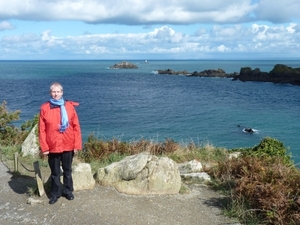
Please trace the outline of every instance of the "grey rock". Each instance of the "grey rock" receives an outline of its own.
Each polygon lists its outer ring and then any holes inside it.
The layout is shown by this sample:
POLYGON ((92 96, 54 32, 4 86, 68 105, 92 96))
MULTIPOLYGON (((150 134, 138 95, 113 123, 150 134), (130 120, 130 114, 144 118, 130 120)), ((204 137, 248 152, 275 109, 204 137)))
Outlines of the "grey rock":
POLYGON ((129 156, 118 162, 116 162, 104 168, 100 168, 95 175, 95 180, 102 185, 115 187, 118 191, 122 193, 139 195, 152 194, 178 194, 181 187, 181 179, 177 163, 166 157, 159 157, 151 155, 147 153, 140 153, 140 154, 129 156))

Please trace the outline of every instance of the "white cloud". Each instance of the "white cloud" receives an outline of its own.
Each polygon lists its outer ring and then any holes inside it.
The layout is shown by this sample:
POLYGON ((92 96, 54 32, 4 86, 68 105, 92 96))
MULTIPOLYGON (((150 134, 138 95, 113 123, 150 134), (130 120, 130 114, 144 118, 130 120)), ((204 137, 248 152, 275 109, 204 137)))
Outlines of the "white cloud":
POLYGON ((296 0, 286 0, 282 1, 278 0, 274 1, 275 0, 262 0, 258 3, 258 7, 254 10, 254 14, 256 15, 256 19, 259 20, 269 21, 275 23, 281 23, 292 22, 292 19, 296 19, 299 20, 300 18, 299 10, 300 6, 300 1, 296 0))
POLYGON ((159 57, 205 58, 205 54, 222 56, 222 53, 232 53, 233 57, 235 53, 264 52, 279 55, 283 52, 288 52, 292 55, 298 56, 300 39, 300 15, 297 11, 300 7, 300 1, 296 0, 275 1, 267 0, 167 0, 113 0, 109 1, 97 0, 0 0, 0 52, 14 52, 11 57, 19 56, 25 58, 31 57, 44 58, 67 54, 70 57, 82 57, 99 58, 107 56, 114 57, 130 56, 134 58, 141 54, 159 54, 159 57))
MULTIPOLYGON (((241 20, 249 20, 249 14, 258 7, 256 4, 251 4, 251 0, 229 0, 225 1, 221 0, 163 0, 165 1, 157 0, 146 1, 142 0, 115 0, 111 1, 93 0, 51 0, 25 0, 21 1, 13 0, 0 0, 0 18, 7 19, 14 19, 38 21, 43 20, 78 20, 90 23, 104 23, 135 24, 179 24, 202 23, 210 22, 223 23, 235 23, 241 20)), ((263 12, 257 11, 257 15, 263 12)))
POLYGON ((293 33, 297 30, 295 29, 297 25, 296 23, 291 23, 286 29, 289 33, 293 33))
POLYGON ((221 52, 229 51, 230 49, 224 45, 221 45, 217 47, 217 50, 221 52))
POLYGON ((265 50, 273 52, 287 50, 293 47, 293 43, 298 43, 299 39, 292 39, 290 30, 296 26, 292 24, 285 26, 271 26, 254 24, 250 27, 238 25, 227 26, 225 27, 216 26, 212 28, 211 32, 202 31, 200 36, 188 35, 178 31, 168 26, 164 26, 155 28, 151 31, 142 33, 135 33, 91 34, 79 36, 75 36, 61 37, 53 36, 50 30, 42 31, 40 36, 32 34, 15 36, 6 36, 2 38, 2 43, 6 43, 5 47, 10 47, 22 51, 26 43, 27 48, 32 48, 34 53, 45 54, 58 51, 72 53, 75 55, 88 55, 92 57, 102 57, 106 54, 114 55, 120 57, 124 54, 133 54, 141 53, 148 54, 152 53, 163 54, 179 54, 183 59, 191 55, 195 58, 199 57, 206 53, 241 52, 249 52, 265 50), (275 50, 272 41, 275 41, 279 47, 275 50), (241 39, 238 34, 245 33, 245 39, 241 39))
POLYGON ((0 31, 6 30, 10 30, 15 28, 9 23, 10 22, 5 21, 4 21, 0 23, 0 31))

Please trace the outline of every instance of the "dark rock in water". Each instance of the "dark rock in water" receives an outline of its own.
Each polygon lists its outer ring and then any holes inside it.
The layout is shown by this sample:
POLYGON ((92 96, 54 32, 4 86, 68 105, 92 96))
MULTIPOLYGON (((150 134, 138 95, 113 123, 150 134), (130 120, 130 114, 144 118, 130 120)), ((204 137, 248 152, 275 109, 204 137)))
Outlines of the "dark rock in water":
POLYGON ((232 74, 227 74, 224 70, 219 68, 220 69, 214 70, 216 69, 210 69, 199 72, 196 71, 191 74, 191 76, 206 77, 218 77, 229 78, 233 78, 235 74, 236 73, 232 74))
POLYGON ((232 74, 228 74, 222 69, 215 70, 213 69, 206 70, 199 72, 195 71, 192 73, 189 72, 185 70, 181 71, 173 71, 172 69, 168 69, 166 70, 158 70, 158 74, 162 74, 177 75, 184 75, 192 77, 192 76, 205 77, 217 77, 232 78, 238 74, 236 73, 232 74))
POLYGON ((269 72, 261 72, 259 68, 257 68, 253 70, 249 67, 247 67, 241 68, 240 73, 240 74, 235 78, 242 81, 255 81, 264 82, 283 83, 287 83, 295 85, 300 85, 300 68, 294 68, 281 64, 276 64, 273 69, 269 72))
POLYGON ((253 129, 251 128, 244 128, 243 131, 247 133, 254 133, 253 129))
POLYGON ((109 68, 116 69, 134 69, 138 68, 136 65, 125 61, 120 62, 122 63, 115 64, 109 68))
POLYGON ((188 75, 191 74, 187 71, 186 70, 182 71, 174 71, 170 69, 166 69, 168 70, 158 70, 158 74, 162 74, 177 75, 188 75))
POLYGON ((288 83, 294 85, 300 85, 300 68, 294 68, 281 64, 276 64, 273 69, 269 72, 262 72, 259 68, 255 68, 253 71, 251 67, 243 67, 240 69, 240 73, 236 72, 232 73, 227 73, 222 69, 216 69, 218 70, 212 69, 206 70, 199 72, 195 71, 191 73, 185 70, 183 71, 174 71, 170 69, 164 70, 158 70, 158 74, 182 75, 185 75, 191 77, 196 77, 194 76, 203 77, 215 77, 232 78, 232 80, 239 80, 244 82, 247 81, 270 82, 277 83, 288 83))

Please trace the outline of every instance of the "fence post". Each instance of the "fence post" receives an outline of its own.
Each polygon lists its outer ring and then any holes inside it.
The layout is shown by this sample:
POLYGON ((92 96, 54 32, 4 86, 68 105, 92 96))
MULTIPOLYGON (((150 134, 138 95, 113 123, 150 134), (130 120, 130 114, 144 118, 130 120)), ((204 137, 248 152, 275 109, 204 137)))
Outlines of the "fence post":
POLYGON ((17 151, 14 155, 14 172, 18 172, 18 154, 17 151))
POLYGON ((36 161, 33 163, 35 174, 36 179, 39 193, 40 196, 43 196, 45 193, 44 187, 41 174, 40 167, 39 168, 39 163, 40 162, 36 161))

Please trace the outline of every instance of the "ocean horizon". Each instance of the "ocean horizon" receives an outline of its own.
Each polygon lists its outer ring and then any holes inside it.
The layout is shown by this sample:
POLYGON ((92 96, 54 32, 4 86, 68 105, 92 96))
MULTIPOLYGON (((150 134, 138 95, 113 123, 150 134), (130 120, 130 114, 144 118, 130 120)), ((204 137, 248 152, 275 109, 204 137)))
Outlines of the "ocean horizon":
POLYGON ((77 109, 81 124, 84 141, 86 141, 89 134, 94 133, 98 138, 108 140, 115 138, 125 141, 148 139, 155 141, 163 141, 168 138, 180 143, 212 144, 217 147, 232 148, 254 147, 265 137, 276 138, 289 148, 295 162, 300 163, 298 140, 300 134, 299 115, 299 103, 300 87, 288 84, 278 84, 259 82, 249 82, 233 81, 227 78, 211 78, 189 77, 181 75, 167 75, 157 74, 157 70, 171 69, 175 71, 186 70, 190 72, 221 68, 227 73, 239 72, 242 67, 260 68, 261 71, 269 72, 277 64, 282 64, 293 67, 300 67, 300 60, 148 60, 142 60, 123 60, 136 64, 139 69, 109 69, 116 63, 122 62, 118 60, 12 60, 0 61, 0 78, 1 82, 0 99, 6 102, 10 111, 21 110, 21 119, 19 123, 33 118, 39 111, 40 105, 49 99, 49 87, 52 82, 59 81, 64 87, 64 98, 69 100, 78 101, 80 105, 77 109), (255 129, 255 133, 249 134, 242 131, 246 126, 255 129))

